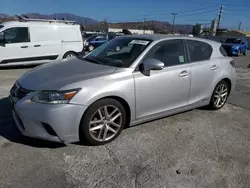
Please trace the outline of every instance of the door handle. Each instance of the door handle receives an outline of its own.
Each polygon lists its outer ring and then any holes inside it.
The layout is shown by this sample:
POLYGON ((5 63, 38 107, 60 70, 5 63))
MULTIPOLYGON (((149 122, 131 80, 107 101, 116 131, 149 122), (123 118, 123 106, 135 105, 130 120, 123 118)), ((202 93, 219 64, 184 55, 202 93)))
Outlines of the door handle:
POLYGON ((28 48, 28 46, 21 46, 21 48, 28 48))
POLYGON ((183 71, 179 74, 179 77, 185 77, 189 75, 188 71, 185 70, 183 71))
POLYGON ((211 70, 217 70, 219 67, 217 65, 213 65, 211 68, 211 70))
POLYGON ((34 45, 34 47, 40 47, 42 45, 34 45))

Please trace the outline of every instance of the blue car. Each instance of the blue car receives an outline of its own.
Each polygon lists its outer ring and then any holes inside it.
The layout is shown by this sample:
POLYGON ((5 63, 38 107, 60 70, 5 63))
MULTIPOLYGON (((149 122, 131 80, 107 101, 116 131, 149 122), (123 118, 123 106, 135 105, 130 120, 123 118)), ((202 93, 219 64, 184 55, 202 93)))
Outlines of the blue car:
POLYGON ((101 35, 97 36, 93 36, 87 39, 84 43, 84 49, 88 51, 91 51, 105 43, 110 40, 114 38, 114 36, 112 35, 101 35))
POLYGON ((227 38, 223 44, 222 44, 225 50, 228 55, 235 55, 237 56, 241 54, 246 55, 247 55, 248 44, 246 40, 242 38, 227 38))

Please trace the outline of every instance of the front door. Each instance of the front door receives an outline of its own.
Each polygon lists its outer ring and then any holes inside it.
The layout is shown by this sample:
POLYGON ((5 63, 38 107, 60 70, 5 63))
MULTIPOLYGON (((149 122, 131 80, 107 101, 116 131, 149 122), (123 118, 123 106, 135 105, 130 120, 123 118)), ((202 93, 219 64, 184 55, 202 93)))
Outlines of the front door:
POLYGON ((30 42, 29 31, 27 27, 15 27, 13 28, 9 28, 5 30, 0 33, 1 38, 0 51, 0 64, 11 63, 18 63, 26 61, 29 58, 30 54, 29 50, 31 46, 30 47, 30 42))
POLYGON ((152 50, 148 53, 144 59, 151 58, 157 59, 163 62, 165 66, 163 70, 159 70, 151 71, 149 76, 145 76, 139 71, 135 71, 133 74, 135 82, 136 108, 136 116, 137 120, 146 117, 163 113, 167 113, 167 111, 174 110, 178 110, 185 107, 188 103, 188 99, 190 83, 190 65, 186 63, 186 58, 183 45, 182 40, 178 40, 168 40, 159 43, 152 47, 152 50))

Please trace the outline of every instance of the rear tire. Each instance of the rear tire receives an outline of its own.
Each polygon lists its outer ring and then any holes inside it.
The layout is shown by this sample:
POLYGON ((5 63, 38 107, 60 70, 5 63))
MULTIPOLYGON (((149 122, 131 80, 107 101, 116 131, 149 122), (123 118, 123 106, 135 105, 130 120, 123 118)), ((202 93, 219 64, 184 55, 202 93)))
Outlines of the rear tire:
POLYGON ((121 103, 116 100, 110 98, 106 98, 97 101, 90 106, 89 107, 82 118, 79 129, 79 134, 81 142, 86 142, 91 145, 102 145, 108 143, 112 141, 118 137, 122 131, 126 123, 126 113, 125 109, 121 103))
POLYGON ((63 59, 68 59, 76 56, 76 53, 72 52, 68 52, 64 54, 63 59))
POLYGON ((245 56, 247 55, 247 50, 242 54, 245 56))
POLYGON ((227 100, 229 95, 230 89, 227 83, 223 80, 219 82, 216 86, 211 97, 210 101, 209 108, 213 110, 218 110, 222 108, 225 104, 227 100))

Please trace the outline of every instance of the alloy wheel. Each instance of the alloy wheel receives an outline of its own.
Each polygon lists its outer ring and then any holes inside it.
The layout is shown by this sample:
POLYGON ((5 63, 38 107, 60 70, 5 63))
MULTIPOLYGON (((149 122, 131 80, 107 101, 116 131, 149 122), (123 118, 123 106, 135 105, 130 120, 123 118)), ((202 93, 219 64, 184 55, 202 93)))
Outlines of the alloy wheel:
POLYGON ((71 53, 67 55, 66 58, 70 58, 74 57, 74 54, 71 53))
POLYGON ((221 108, 225 103, 227 99, 228 95, 228 89, 226 85, 224 84, 220 84, 222 85, 219 85, 215 91, 214 98, 214 106, 218 108, 221 108))
POLYGON ((111 139, 116 136, 119 132, 122 126, 123 120, 121 111, 116 106, 110 105, 106 105, 104 106, 99 108, 93 115, 90 120, 89 125, 89 132, 92 138, 100 142, 107 141, 111 139))

